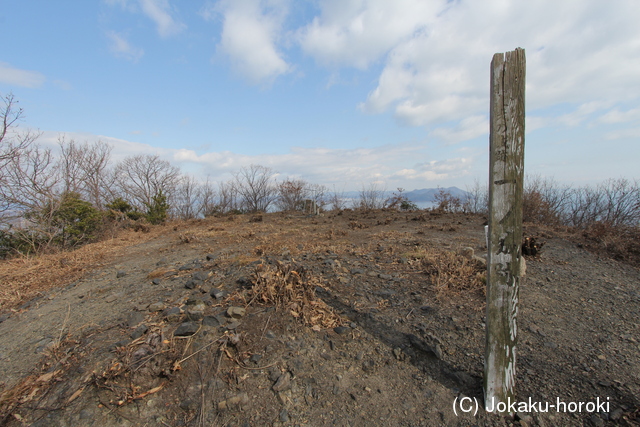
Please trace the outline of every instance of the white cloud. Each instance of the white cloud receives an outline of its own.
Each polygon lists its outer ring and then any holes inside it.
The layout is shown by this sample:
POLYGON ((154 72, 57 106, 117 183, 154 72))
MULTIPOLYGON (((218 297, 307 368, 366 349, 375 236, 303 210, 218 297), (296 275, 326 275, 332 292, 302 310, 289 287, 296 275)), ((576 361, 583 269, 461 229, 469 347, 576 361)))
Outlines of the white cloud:
POLYGON ((493 54, 524 47, 527 53, 527 109, 534 110, 560 104, 584 104, 596 99, 607 101, 627 100, 636 97, 640 90, 637 72, 640 67, 640 27, 636 24, 640 18, 640 2, 614 0, 604 3, 598 0, 511 2, 488 0, 482 2, 351 0, 330 0, 321 4, 321 14, 298 32, 299 42, 304 51, 323 64, 364 68, 381 59, 384 65, 376 86, 361 105, 362 110, 371 113, 380 113, 391 110, 399 120, 410 125, 431 125, 464 118, 486 112, 489 100, 489 66, 493 54))
POLYGON ((599 122, 608 124, 612 124, 632 122, 640 120, 640 108, 636 108, 625 111, 621 111, 618 109, 614 109, 605 114, 598 119, 599 122))
POLYGON ((478 115, 466 118, 462 120, 453 128, 437 128, 430 133, 430 135, 442 139, 449 144, 455 144, 461 142, 470 140, 488 134, 489 130, 489 122, 486 116, 478 115))
POLYGON ((606 140, 629 139, 636 139, 640 138, 640 128, 633 128, 629 129, 624 129, 610 132, 605 135, 606 140))
POLYGON ((223 0, 218 5, 218 10, 224 15, 221 39, 217 47, 218 51, 229 58, 233 68, 254 84, 270 82, 278 76, 290 72, 292 68, 284 58, 282 53, 277 49, 276 45, 280 38, 283 22, 287 11, 286 4, 282 2, 251 0, 223 0))
MULTIPOLYGON (((103 141, 113 146, 112 163, 114 164, 129 156, 141 154, 155 154, 180 167, 182 171, 204 181, 208 177, 213 181, 225 181, 244 166, 258 164, 270 167, 282 177, 297 177, 310 182, 347 190, 356 190, 371 183, 377 183, 389 189, 400 187, 410 189, 434 186, 434 181, 446 181, 447 185, 463 186, 465 181, 474 162, 474 155, 470 156, 430 160, 421 144, 405 144, 387 145, 370 148, 332 149, 316 147, 292 147, 287 153, 246 155, 227 151, 197 152, 191 149, 175 149, 159 148, 148 144, 93 134, 69 132, 65 134, 65 139, 81 142, 103 141), (416 158, 424 158, 426 162, 415 164, 416 158)), ((56 148, 60 133, 47 131, 39 138, 38 143, 56 148)))
POLYGON ((171 9, 168 0, 140 0, 140 5, 144 14, 153 21, 156 23, 158 33, 162 37, 169 37, 177 34, 183 31, 186 27, 186 25, 175 20, 170 13, 171 9))
POLYGON ((144 54, 143 48, 138 48, 133 46, 126 40, 125 36, 114 31, 109 31, 105 34, 109 39, 110 43, 109 48, 112 53, 117 57, 123 58, 129 60, 133 62, 137 62, 144 54))
POLYGON ((304 51, 325 65, 347 65, 359 68, 365 68, 382 57, 400 42, 411 37, 415 31, 429 24, 446 5, 446 1, 400 0, 395 1, 381 0, 329 0, 321 3, 321 15, 317 17, 308 25, 298 31, 298 40, 304 51))
POLYGON ((7 84, 12 85, 30 88, 37 88, 43 85, 46 79, 44 75, 35 71, 24 70, 12 67, 10 64, 0 62, 0 82, 7 84))
POLYGON ((573 111, 569 113, 562 115, 557 118, 557 121, 562 124, 569 127, 574 127, 582 124, 586 120, 593 114, 608 107, 609 104, 598 101, 592 101, 580 105, 573 111))

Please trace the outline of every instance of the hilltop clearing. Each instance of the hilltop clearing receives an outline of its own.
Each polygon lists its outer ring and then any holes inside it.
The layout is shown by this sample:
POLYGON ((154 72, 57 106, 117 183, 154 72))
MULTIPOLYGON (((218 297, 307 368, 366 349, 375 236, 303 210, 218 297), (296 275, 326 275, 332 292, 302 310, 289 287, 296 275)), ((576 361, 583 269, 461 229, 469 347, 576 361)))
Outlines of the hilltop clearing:
POLYGON ((153 228, 149 234, 128 233, 119 238, 56 257, 56 262, 25 258, 21 295, 38 295, 22 303, 14 291, 2 293, 4 312, 0 320, 0 425, 69 426, 374 426, 637 425, 640 414, 640 272, 635 267, 597 255, 549 231, 525 226, 526 233, 546 243, 538 256, 527 258, 527 276, 521 288, 519 318, 518 401, 542 402, 608 402, 605 411, 522 413, 515 420, 484 413, 453 413, 453 400, 471 396, 481 402, 484 341, 484 220, 481 216, 383 210, 367 212, 345 210, 312 217, 280 213, 212 218, 153 228), (56 280, 40 273, 55 264, 65 275, 56 280), (101 259, 89 259, 93 249, 101 259))

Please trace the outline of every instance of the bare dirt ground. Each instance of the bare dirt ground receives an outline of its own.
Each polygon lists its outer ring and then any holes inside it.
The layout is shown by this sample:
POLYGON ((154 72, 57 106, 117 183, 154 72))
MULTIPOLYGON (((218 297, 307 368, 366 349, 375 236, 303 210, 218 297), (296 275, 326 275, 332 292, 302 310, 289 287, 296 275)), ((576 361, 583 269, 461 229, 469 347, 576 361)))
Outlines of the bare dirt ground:
POLYGON ((454 401, 481 402, 484 341, 484 300, 481 263, 462 249, 470 246, 481 257, 484 253, 483 217, 385 211, 367 213, 346 211, 313 217, 279 214, 214 218, 160 228, 161 232, 105 259, 101 266, 84 269, 73 282, 50 287, 40 282, 40 297, 0 314, 0 425, 67 426, 384 426, 638 425, 640 418, 640 271, 635 267, 586 251, 581 245, 531 226, 524 232, 547 242, 538 256, 527 258, 527 275, 520 291, 517 401, 539 403, 532 412, 520 412, 515 418, 454 410, 454 401))

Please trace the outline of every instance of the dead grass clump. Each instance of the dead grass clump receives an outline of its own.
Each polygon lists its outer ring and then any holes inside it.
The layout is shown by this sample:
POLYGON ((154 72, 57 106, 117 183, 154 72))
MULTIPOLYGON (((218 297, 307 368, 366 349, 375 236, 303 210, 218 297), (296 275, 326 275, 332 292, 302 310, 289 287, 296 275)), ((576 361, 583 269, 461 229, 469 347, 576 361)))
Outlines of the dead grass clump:
POLYGON ((434 286, 438 296, 453 295, 458 295, 463 293, 478 292, 484 295, 486 290, 486 268, 479 263, 455 252, 449 251, 438 251, 431 249, 427 249, 421 258, 420 264, 424 271, 429 277, 431 282, 434 286))
POLYGON ((250 304, 254 302, 271 305, 288 310, 290 314, 312 328, 313 330, 318 331, 324 328, 331 328, 341 325, 342 319, 323 301, 315 296, 315 288, 319 285, 319 281, 300 265, 276 261, 276 265, 262 264, 258 265, 252 279, 251 300, 250 304))
POLYGON ((369 226, 365 224, 361 223, 357 221, 350 221, 349 226, 352 229, 364 229, 369 228, 369 226))

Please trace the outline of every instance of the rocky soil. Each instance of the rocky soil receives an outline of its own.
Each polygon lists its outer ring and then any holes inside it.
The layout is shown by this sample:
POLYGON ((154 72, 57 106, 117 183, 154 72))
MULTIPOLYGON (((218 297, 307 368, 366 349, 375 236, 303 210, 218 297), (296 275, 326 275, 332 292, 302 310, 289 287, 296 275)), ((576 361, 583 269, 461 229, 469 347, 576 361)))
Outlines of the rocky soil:
POLYGON ((67 426, 472 426, 525 426, 638 425, 640 418, 640 270, 591 252, 551 232, 527 226, 526 234, 546 242, 539 255, 527 258, 527 272, 520 294, 517 400, 564 405, 544 413, 520 411, 515 418, 454 410, 454 402, 481 402, 484 343, 484 294, 475 282, 482 274, 485 217, 384 211, 366 213, 346 211, 313 217, 279 214, 212 218, 166 229, 164 235, 130 248, 113 263, 0 316, 0 425, 67 426), (577 402, 585 402, 581 411, 570 411, 577 402), (450 263, 446 278, 443 263, 450 263))

